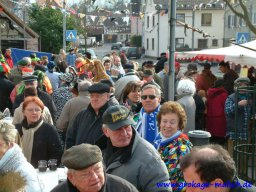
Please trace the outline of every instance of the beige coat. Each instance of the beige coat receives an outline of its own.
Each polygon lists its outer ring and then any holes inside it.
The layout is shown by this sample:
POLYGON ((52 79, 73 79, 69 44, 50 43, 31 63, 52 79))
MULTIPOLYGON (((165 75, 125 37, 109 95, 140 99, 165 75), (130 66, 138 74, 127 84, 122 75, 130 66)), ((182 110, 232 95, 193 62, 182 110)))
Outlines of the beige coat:
MULTIPOLYGON (((23 102, 22 102, 19 107, 15 109, 12 123, 12 124, 16 125, 14 124, 20 124, 24 118, 24 116, 22 110, 23 102)), ((49 110, 45 105, 44 107, 44 111, 43 109, 42 115, 43 121, 49 124, 53 125, 53 121, 49 110)))

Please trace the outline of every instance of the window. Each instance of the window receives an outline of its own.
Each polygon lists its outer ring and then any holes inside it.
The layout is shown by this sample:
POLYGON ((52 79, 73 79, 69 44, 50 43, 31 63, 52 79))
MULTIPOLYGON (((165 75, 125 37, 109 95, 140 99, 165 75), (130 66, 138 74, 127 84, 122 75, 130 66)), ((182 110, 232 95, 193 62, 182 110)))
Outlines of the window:
POLYGON ((152 19, 152 25, 154 28, 155 24, 155 16, 153 16, 152 19))
POLYGON ((147 28, 149 28, 149 16, 147 16, 147 28))
POLYGON ((207 48, 207 39, 198 39, 198 47, 199 49, 203 49, 207 48))
POLYGON ((256 13, 253 13, 252 16, 253 17, 252 20, 252 24, 255 25, 256 25, 256 13))
POLYGON ((235 16, 233 15, 229 15, 228 18, 228 28, 233 28, 235 25, 235 16))
POLYGON ((154 50, 154 38, 152 38, 152 50, 154 50))
POLYGON ((212 14, 210 13, 202 13, 201 22, 201 26, 211 26, 212 22, 212 14))
POLYGON ((175 41, 175 47, 178 48, 184 48, 184 38, 176 38, 175 41))
POLYGON ((123 34, 121 34, 120 37, 121 41, 123 38, 123 34))
POLYGON ((212 46, 218 46, 218 40, 217 39, 213 39, 212 42, 212 46))
POLYGON ((146 47, 148 51, 149 49, 149 39, 147 37, 147 44, 146 47))
MULTIPOLYGON (((176 18, 177 20, 185 23, 185 14, 176 14, 176 18)), ((177 23, 176 25, 178 26, 182 26, 182 25, 177 23)))

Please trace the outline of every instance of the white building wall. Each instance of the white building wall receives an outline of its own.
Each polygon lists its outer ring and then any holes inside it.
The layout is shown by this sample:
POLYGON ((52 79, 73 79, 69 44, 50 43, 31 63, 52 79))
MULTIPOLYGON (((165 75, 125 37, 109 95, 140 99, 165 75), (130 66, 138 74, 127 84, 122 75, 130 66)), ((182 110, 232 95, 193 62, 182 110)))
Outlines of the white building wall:
MULTIPOLYGON (((161 52, 166 52, 168 48, 169 42, 169 31, 168 14, 161 15, 155 11, 155 4, 147 4, 146 7, 144 19, 144 46, 146 50, 146 56, 158 57, 161 52), (155 39, 155 44, 154 49, 152 49, 152 39, 155 39), (155 18, 155 26, 152 26, 153 15, 155 18), (147 17, 149 17, 149 28, 147 25, 147 17), (147 50, 147 38, 149 42, 149 47, 147 50), (159 26, 157 24, 159 20, 159 26)), ((195 17, 194 24, 195 28, 197 28, 214 37, 210 37, 204 38, 203 35, 196 32, 194 32, 194 49, 198 49, 198 39, 207 39, 207 48, 217 48, 223 46, 224 30, 224 9, 220 10, 195 10, 195 17), (212 13, 212 22, 211 26, 202 26, 201 21, 202 13, 212 13), (217 46, 212 45, 214 39, 218 41, 217 46)), ((188 45, 192 49, 192 30, 188 29, 184 30, 184 26, 176 25, 176 38, 184 38, 184 45, 188 45)), ((181 13, 185 13, 185 23, 192 26, 192 10, 177 10, 176 12, 177 14, 181 13)))

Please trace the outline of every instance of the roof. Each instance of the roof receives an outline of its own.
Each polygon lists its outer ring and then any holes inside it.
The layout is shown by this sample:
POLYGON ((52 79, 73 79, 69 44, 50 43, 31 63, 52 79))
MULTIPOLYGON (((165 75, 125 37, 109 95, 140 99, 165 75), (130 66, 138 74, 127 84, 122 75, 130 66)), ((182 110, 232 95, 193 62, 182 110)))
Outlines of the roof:
MULTIPOLYGON (((211 1, 207 0, 178 0, 176 4, 177 10, 190 10, 194 7, 196 7, 198 9, 224 9, 224 7, 223 0, 220 0, 213 3, 208 3, 211 1)), ((168 8, 168 0, 154 0, 154 3, 162 6, 163 9, 168 8)))
MULTIPOLYGON (((24 29, 24 25, 25 27, 26 33, 27 33, 33 38, 39 38, 39 35, 29 27, 18 17, 7 8, 7 6, 5 6, 3 2, 0 1, 0 8, 3 8, 3 12, 10 20, 14 22, 22 28, 24 29)), ((1 11, 0 14, 1 16, 1 11)))

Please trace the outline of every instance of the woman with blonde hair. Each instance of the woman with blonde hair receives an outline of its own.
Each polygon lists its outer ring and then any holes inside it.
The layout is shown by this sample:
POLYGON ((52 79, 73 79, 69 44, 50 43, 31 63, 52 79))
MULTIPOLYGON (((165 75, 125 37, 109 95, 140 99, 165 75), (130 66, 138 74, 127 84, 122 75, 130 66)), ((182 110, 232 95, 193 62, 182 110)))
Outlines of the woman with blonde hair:
POLYGON ((28 162, 23 154, 21 149, 15 142, 18 133, 13 125, 0 120, 0 176, 1 174, 0 181, 0 188, 8 191, 18 191, 18 188, 23 188, 23 184, 26 192, 37 192, 41 191, 39 182, 36 171, 30 163, 28 162), (14 176, 18 177, 20 182, 14 183, 14 176), (23 180, 23 182, 20 181, 23 180))

